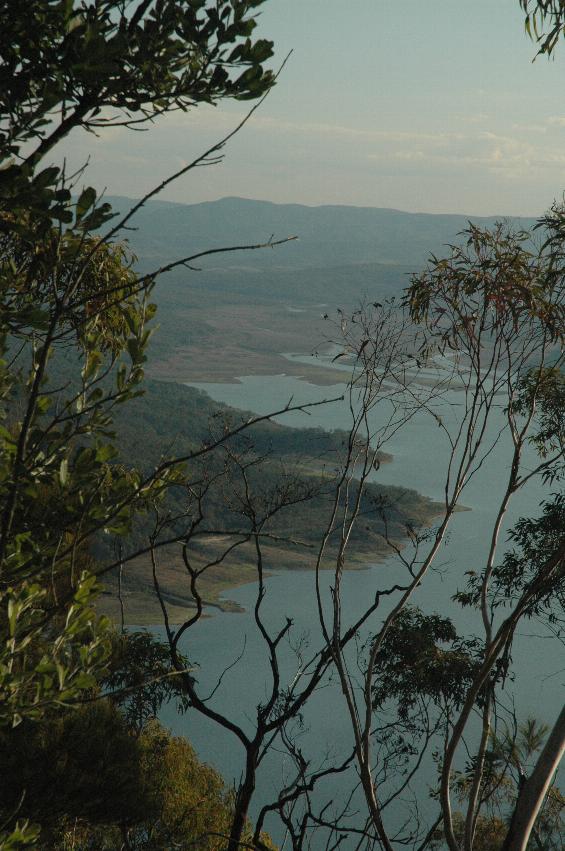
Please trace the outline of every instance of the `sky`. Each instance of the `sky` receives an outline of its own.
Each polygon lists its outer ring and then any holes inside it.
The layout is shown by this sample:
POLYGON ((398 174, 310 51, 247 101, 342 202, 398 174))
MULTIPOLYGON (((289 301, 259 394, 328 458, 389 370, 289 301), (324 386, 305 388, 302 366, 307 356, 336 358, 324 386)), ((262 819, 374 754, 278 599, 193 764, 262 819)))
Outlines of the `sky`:
MULTIPOLYGON (((270 0, 262 8, 258 33, 275 41, 275 67, 293 50, 277 84, 259 110, 227 148, 222 165, 195 170, 167 189, 162 198, 187 204, 232 196, 311 205, 332 204, 395 208, 409 211, 477 215, 540 215, 565 189, 565 41, 551 61, 542 56, 532 63, 536 50, 524 31, 524 15, 516 0, 270 0)), ((226 102, 164 117, 145 134, 118 128, 107 130, 98 139, 79 130, 66 143, 64 152, 72 166, 90 159, 86 181, 112 195, 138 197, 232 129, 247 109, 244 103, 226 102)))

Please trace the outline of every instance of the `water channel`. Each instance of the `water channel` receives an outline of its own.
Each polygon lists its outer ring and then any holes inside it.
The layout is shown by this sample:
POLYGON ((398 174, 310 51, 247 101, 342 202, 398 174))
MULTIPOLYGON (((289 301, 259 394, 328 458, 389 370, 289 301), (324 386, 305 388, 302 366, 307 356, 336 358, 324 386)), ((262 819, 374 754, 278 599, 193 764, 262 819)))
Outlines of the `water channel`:
MULTIPOLYGON (((249 612, 256 598, 254 584, 230 591, 228 595, 245 609, 244 614, 212 613, 192 630, 184 650, 199 666, 197 675, 203 690, 213 690, 224 669, 241 656, 241 660, 225 674, 212 702, 250 732, 255 707, 264 697, 268 667, 264 648, 249 612)), ((414 601, 426 611, 455 616, 458 629, 468 634, 481 634, 477 612, 455 608, 450 599, 457 587, 462 587, 464 571, 480 568, 487 550, 493 516, 508 477, 508 445, 502 440, 464 493, 463 504, 471 510, 458 513, 438 560, 439 570, 430 573, 414 601)), ((565 676, 562 646, 541 624, 533 621, 523 623, 513 649, 515 680, 512 687, 517 713, 522 720, 531 715, 551 725, 562 706, 565 676)), ((445 471, 446 439, 434 418, 422 412, 385 447, 394 457, 392 464, 382 465, 377 475, 380 483, 408 486, 433 499, 441 499, 445 471)), ((236 384, 198 384, 215 400, 262 414, 279 408, 292 398, 294 405, 340 395, 344 386, 319 387, 290 376, 245 376, 236 384)), ((305 755, 315 764, 345 756, 351 748, 351 737, 341 691, 332 683, 314 695, 305 714, 303 730, 296 729, 305 755)), ((293 636, 309 637, 312 649, 318 646, 319 629, 314 592, 314 573, 293 571, 270 576, 264 605, 265 617, 275 630, 287 616, 294 619, 293 636)), ((229 782, 238 780, 242 769, 243 750, 234 737, 193 712, 179 716, 169 706, 161 719, 176 733, 188 736, 201 758, 218 768, 229 782)), ((343 624, 352 623, 376 592, 397 575, 398 565, 392 559, 345 576, 343 596, 343 624)), ((349 414, 343 402, 311 409, 310 415, 289 412, 280 421, 296 427, 349 428, 349 414)), ((287 758, 275 752, 262 766, 253 814, 282 787, 292 769, 287 758)), ((509 529, 519 516, 535 515, 547 491, 537 479, 516 496, 504 525, 509 529)), ((353 777, 333 779, 320 789, 320 801, 343 797, 353 777)), ((458 393, 445 398, 440 414, 447 421, 457 415, 458 393)), ((407 811, 401 801, 387 815, 389 830, 399 827, 407 811)), ((420 782, 419 802, 422 814, 432 817, 437 809, 420 782)), ((292 677, 296 668, 296 658, 289 648, 283 661, 285 676, 292 677)), ((267 825, 276 840, 283 842, 282 825, 271 822, 267 825)), ((385 608, 374 615, 373 630, 381 623, 385 608)), ((434 782, 431 764, 425 770, 425 782, 434 782)), ((352 838, 341 847, 355 849, 357 840, 352 838)), ((329 574, 325 576, 326 586, 332 581, 329 574)))

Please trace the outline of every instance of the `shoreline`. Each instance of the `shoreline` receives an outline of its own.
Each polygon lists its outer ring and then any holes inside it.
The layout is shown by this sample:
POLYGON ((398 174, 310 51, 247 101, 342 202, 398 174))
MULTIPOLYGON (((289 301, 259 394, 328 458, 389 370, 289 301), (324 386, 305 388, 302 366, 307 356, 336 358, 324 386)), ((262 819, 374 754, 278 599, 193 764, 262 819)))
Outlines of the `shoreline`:
MULTIPOLYGON (((229 566, 223 561, 216 563, 215 545, 221 551, 226 542, 221 537, 216 541, 210 540, 196 548, 194 553, 195 565, 214 564, 201 576, 200 589, 205 617, 212 617, 214 608, 224 613, 241 613, 245 610, 229 596, 231 590, 257 582, 257 570, 253 553, 245 552, 245 545, 233 552, 229 566)), ((154 590, 151 566, 147 559, 140 558, 132 561, 122 580, 122 597, 126 611, 125 623, 143 626, 153 626, 162 621, 162 611, 154 590)), ((195 613, 196 605, 190 591, 190 582, 178 550, 163 548, 159 555, 159 578, 163 599, 167 606, 169 620, 173 624, 183 623, 195 613)), ((382 538, 377 525, 363 533, 353 537, 350 543, 350 554, 344 566, 344 571, 365 570, 385 562, 394 554, 382 538)), ((315 558, 305 556, 307 551, 279 544, 265 544, 263 551, 265 576, 292 571, 313 571, 315 558)), ((418 529, 431 529, 437 519, 444 516, 444 505, 415 491, 408 504, 406 518, 418 529)), ((99 599, 98 611, 109 616, 114 623, 121 623, 121 608, 117 593, 117 582, 111 578, 99 599)), ((298 361, 286 360, 286 364, 294 366, 308 374, 299 377, 307 383, 312 383, 310 373, 331 373, 334 384, 342 380, 344 370, 334 367, 312 365, 310 369, 298 361)), ((409 535, 396 529, 395 542, 402 550, 409 535)), ((220 383, 241 384, 240 376, 234 374, 232 363, 231 376, 220 383)), ((335 559, 333 555, 321 566, 324 571, 335 570, 335 559)), ((380 462, 388 465, 394 461, 394 455, 382 451, 380 462)), ((193 376, 188 382, 184 376, 183 384, 193 386, 197 383, 193 376)), ((311 552, 317 552, 315 539, 309 546, 311 552)), ((313 474, 317 471, 307 466, 305 472, 313 474)), ((456 511, 472 510, 462 505, 456 511)), ((209 394, 202 388, 198 388, 209 398, 209 394)), ((281 353, 277 356, 282 359, 286 356, 281 353)), ((204 383, 216 383, 217 379, 204 383)), ((369 484, 379 486, 378 481, 369 484)))
MULTIPOLYGON (((231 576, 212 576, 204 580, 202 586, 203 618, 213 617, 215 613, 205 610, 216 609, 225 614, 241 614, 246 611, 241 605, 227 596, 231 590, 257 583, 256 567, 243 563, 229 572, 231 576)), ((124 624, 128 626, 153 627, 163 625, 161 607, 152 587, 147 584, 142 591, 138 580, 136 588, 124 588, 122 594, 125 612, 124 624)), ((266 568, 264 576, 267 580, 271 576, 294 572, 314 572, 314 566, 305 564, 302 556, 286 552, 282 549, 270 548, 268 554, 269 562, 275 560, 282 566, 266 568)), ((196 609, 195 601, 185 593, 166 590, 162 595, 167 606, 169 622, 177 627, 193 615, 196 609)), ((372 552, 358 550, 352 553, 344 566, 344 572, 368 570, 384 563, 395 554, 385 551, 384 545, 382 551, 372 552)), ((117 594, 117 586, 111 585, 101 593, 97 607, 100 614, 105 614, 116 624, 121 623, 120 603, 117 594)), ((434 520, 444 516, 444 512, 432 511, 421 528, 432 528, 434 520)), ((320 567, 325 572, 335 570, 333 557, 320 567)), ((455 508, 455 513, 473 510, 465 506, 455 508)), ((176 575, 173 580, 183 578, 176 575)))

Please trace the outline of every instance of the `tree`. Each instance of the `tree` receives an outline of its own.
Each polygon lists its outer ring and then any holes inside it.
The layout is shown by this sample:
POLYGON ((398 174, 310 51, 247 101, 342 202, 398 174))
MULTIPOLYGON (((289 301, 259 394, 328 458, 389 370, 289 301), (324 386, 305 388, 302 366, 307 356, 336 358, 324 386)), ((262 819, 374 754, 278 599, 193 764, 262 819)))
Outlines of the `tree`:
MULTIPOLYGON (((475 833, 475 845, 478 851, 502 848, 508 833, 508 809, 514 807, 514 816, 520 816, 521 805, 517 805, 526 772, 531 770, 532 762, 541 749, 548 734, 548 728, 539 724, 533 717, 520 724, 513 723, 513 729, 505 727, 500 737, 493 735, 485 756, 488 772, 485 776, 483 794, 488 802, 484 813, 477 818, 475 833)), ((559 788, 552 786, 549 790, 532 835, 532 847, 558 851, 563 833, 564 800, 559 788)), ((467 802, 471 788, 474 765, 471 761, 468 766, 468 770, 459 774, 456 783, 456 796, 462 804, 467 802)), ((455 833, 459 842, 463 843, 465 831, 465 819, 462 813, 455 811, 453 817, 455 833)), ((445 838, 442 830, 438 829, 435 839, 440 847, 445 838)))
MULTIPOLYGON (((91 187, 78 189, 83 172, 69 176, 63 167, 43 164, 69 132, 121 125, 132 128, 170 112, 230 98, 247 99, 261 97, 274 83, 274 75, 261 64, 272 56, 272 42, 252 37, 261 0, 212 3, 165 0, 143 0, 135 5, 117 0, 35 0, 27 4, 6 0, 0 4, 3 25, 0 42, 0 382, 2 426, 0 434, 0 626, 2 645, 0 656, 0 719, 5 726, 39 720, 90 692, 107 668, 112 648, 106 619, 97 616, 92 605, 99 587, 90 551, 94 534, 122 535, 136 514, 154 505, 171 483, 182 481, 182 464, 171 458, 149 477, 116 462, 111 440, 111 410, 139 393, 154 307, 149 298, 158 271, 140 278, 132 268, 133 259, 116 237, 130 215, 108 227, 113 213, 91 187)), ((18 827, 0 839, 6 848, 26 841, 18 827)))
MULTIPOLYGON (((171 736, 155 719, 164 701, 179 695, 178 678, 171 669, 168 648, 144 632, 113 635, 115 651, 111 657, 112 671, 88 702, 76 708, 47 712, 41 720, 28 720, 0 734, 0 766, 4 777, 12 778, 0 791, 0 816, 4 821, 17 811, 20 817, 40 823, 39 845, 63 851, 95 848, 106 849, 127 848, 143 851, 175 845, 196 846, 214 851, 221 849, 228 834, 233 812, 233 796, 217 772, 199 761, 187 740, 171 736)), ((246 837, 251 836, 251 824, 245 825, 246 837)), ((272 847, 268 836, 262 837, 266 847, 272 847)))
MULTIPOLYGON (((150 721, 156 720, 163 703, 176 699, 179 712, 187 708, 184 692, 175 671, 171 667, 170 655, 167 646, 155 640, 146 632, 127 632, 114 636, 114 644, 108 672, 102 683, 105 693, 110 693, 110 699, 119 706, 129 729, 139 734, 145 729, 150 721)), ((179 660, 185 672, 191 671, 188 661, 181 655, 179 660)))
POLYGON ((525 27, 528 35, 540 45, 538 53, 551 55, 558 43, 559 39, 565 28, 565 6, 561 0, 520 0, 520 4, 526 14, 525 21, 525 27), (546 32, 545 25, 550 25, 546 32))
MULTIPOLYGON (((0 46, 0 262, 2 430, 0 434, 0 595, 2 736, 19 744, 14 759, 33 741, 44 758, 44 771, 62 791, 35 790, 33 773, 24 777, 24 797, 8 786, 0 844, 7 849, 41 841, 39 828, 16 820, 43 817, 46 841, 99 843, 109 809, 81 763, 61 773, 53 756, 95 729, 95 770, 129 799, 112 814, 112 841, 136 847, 198 841, 235 850, 243 843, 269 848, 262 826, 277 812, 295 849, 306 848, 313 831, 323 831, 335 846, 351 831, 360 843, 389 850, 402 841, 423 849, 437 843, 439 819, 450 851, 470 851, 494 833, 485 810, 495 799, 491 781, 500 692, 510 670, 512 641, 519 622, 532 615, 553 618, 563 582, 562 502, 550 497, 540 518, 527 518, 514 529, 515 551, 498 557, 501 526, 512 496, 535 475, 559 482, 563 461, 562 305, 564 213, 557 206, 543 222, 546 243, 534 252, 526 236, 501 226, 491 232, 470 226, 465 241, 414 278, 404 303, 363 305, 349 318, 338 315, 339 356, 356 367, 346 393, 352 423, 335 476, 328 480, 329 512, 313 557, 321 641, 313 650, 296 641, 296 670, 285 680, 280 648, 293 637, 290 619, 275 628, 265 620, 265 542, 280 535, 279 516, 299 509, 312 496, 312 485, 290 474, 266 489, 255 474, 262 455, 233 441, 258 417, 233 426, 217 422, 210 438, 180 456, 164 455, 151 471, 139 471, 118 458, 112 445, 112 411, 142 392, 143 369, 155 310, 151 297, 158 275, 211 252, 205 250, 140 276, 126 245, 117 241, 146 197, 114 224, 111 210, 81 178, 45 161, 69 131, 148 123, 169 112, 228 97, 257 98, 275 82, 262 63, 271 56, 271 43, 251 38, 261 0, 183 0, 4 3, 0 46), (250 709, 252 732, 215 708, 180 652, 180 643, 203 614, 202 575, 243 547, 258 572, 253 621, 265 648, 270 674, 263 699, 250 709), (476 613, 480 637, 458 636, 450 619, 409 608, 416 591, 430 573, 470 479, 478 475, 499 443, 487 433, 503 393, 510 446, 508 484, 493 522, 488 557, 457 598, 476 613), (383 448, 396 432, 423 411, 432 416, 449 443, 442 519, 431 531, 408 519, 403 540, 393 529, 399 506, 366 496, 383 448), (144 639, 125 639, 118 653, 107 622, 92 608, 100 577, 123 566, 121 553, 99 566, 91 555, 96 536, 124 537, 138 517, 146 517, 156 594, 162 606, 171 664, 144 639), (231 732, 243 749, 242 774, 232 800, 216 778, 197 765, 187 744, 166 737, 151 719, 163 697, 180 695, 183 703, 231 732), (381 518, 382 539, 399 561, 397 581, 380 586, 354 623, 342 623, 343 575, 355 530, 368 512, 381 518), (306 705, 331 674, 337 679, 351 726, 351 752, 340 764, 313 764, 295 734, 306 705), (387 806, 409 791, 424 755, 440 739, 437 822, 392 839, 387 827, 387 806), (195 604, 180 627, 172 626, 160 582, 159 557, 165 543, 178 544, 195 604), (330 775, 343 775, 354 765, 366 806, 361 821, 352 822, 347 803, 335 814, 310 793, 330 775), (274 748, 283 748, 293 772, 260 811, 254 829, 248 822, 260 766, 274 748), (455 762, 473 717, 478 713, 482 726, 464 785, 455 762), (434 404, 456 384, 464 398, 456 425, 444 423, 434 404), (220 487, 229 521, 214 531, 205 525, 210 490, 220 487), (206 820, 194 811, 194 775, 205 774, 206 820), (215 552, 197 552, 201 531, 220 539, 215 552), (183 491, 184 507, 172 517, 166 494, 183 491), (330 604, 321 592, 321 571, 332 566, 330 604), (522 463, 529 440, 540 452, 533 470, 522 463), (372 631, 368 645, 352 656, 361 627, 372 631), (464 787, 462 816, 452 813, 452 798, 464 787), (102 681, 118 692, 102 702, 97 689, 102 681), (147 657, 157 666, 157 680, 147 682, 147 657), (87 786, 87 799, 76 800, 76 786, 87 786), (159 774, 159 784, 145 785, 147 774, 159 774), (435 374, 421 382, 422 363, 435 374), (375 425, 374 410, 386 415, 375 425), (422 643, 414 655, 413 636, 422 643)), ((532 819, 539 813, 564 736, 559 718, 521 790, 516 784, 501 821, 511 819, 504 843, 512 851, 527 844, 532 819)), ((148 194, 220 153, 230 134, 148 194)), ((555 4, 537 4, 538 16, 556 10, 555 4)))
MULTIPOLYGON (((370 696, 378 715, 388 700, 397 710, 396 729, 410 725, 430 731, 425 742, 440 729, 444 744, 438 757, 441 769, 439 796, 444 839, 451 851, 474 849, 486 824, 482 812, 491 795, 485 789, 489 771, 488 747, 511 665, 513 636, 522 619, 536 616, 559 620, 565 574, 562 497, 558 495, 545 504, 541 518, 520 521, 512 533, 517 548, 505 554, 500 565, 496 565, 502 521, 512 498, 534 475, 554 484, 562 479, 564 442, 562 356, 558 350, 563 338, 562 209, 556 208, 543 221, 546 239, 539 253, 525 247, 526 235, 512 233, 501 225, 491 233, 470 225, 464 244, 454 246, 448 258, 432 258, 428 270, 414 277, 405 301, 413 320, 422 330, 417 356, 430 369, 447 370, 449 386, 458 381, 461 412, 452 424, 442 421, 431 402, 427 408, 446 434, 450 448, 445 485, 444 518, 425 553, 416 545, 413 559, 402 558, 410 572, 405 590, 373 639, 365 663, 361 696, 351 687, 346 659, 340 658, 342 689, 347 693, 359 745, 357 755, 373 822, 384 848, 393 847, 382 826, 378 788, 371 775, 370 739, 379 739, 371 718, 358 705, 368 707, 370 696), (497 446, 503 429, 509 432, 508 481, 493 523, 488 556, 483 568, 471 571, 467 590, 457 593, 459 603, 477 608, 485 638, 463 642, 448 621, 411 612, 406 605, 432 565, 452 517, 470 479, 480 474, 481 467, 497 446), (482 734, 472 761, 463 827, 451 812, 454 758, 474 713, 482 716, 482 734), (503 395, 506 423, 489 438, 488 426, 503 395), (528 443, 538 448, 538 465, 523 460, 528 443)), ((501 848, 525 848, 536 817, 541 808, 564 746, 563 718, 559 717, 531 777, 508 805, 511 827, 501 848)), ((360 331, 350 333, 349 345, 364 372, 372 364, 365 359, 374 336, 369 322, 363 321, 360 331)))

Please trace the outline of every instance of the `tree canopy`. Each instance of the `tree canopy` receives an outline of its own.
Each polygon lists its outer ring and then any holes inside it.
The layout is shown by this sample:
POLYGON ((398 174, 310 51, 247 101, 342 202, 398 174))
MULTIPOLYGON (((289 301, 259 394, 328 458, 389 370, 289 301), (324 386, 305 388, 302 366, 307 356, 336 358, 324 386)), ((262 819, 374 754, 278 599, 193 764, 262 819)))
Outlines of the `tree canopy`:
MULTIPOLYGON (((138 276, 126 246, 116 240, 119 226, 105 227, 113 215, 109 205, 100 201, 94 188, 79 185, 84 171, 69 176, 63 166, 43 161, 57 156, 56 145, 72 130, 90 131, 118 124, 133 128, 169 113, 228 98, 253 99, 265 93, 275 80, 262 64, 272 56, 272 43, 252 37, 262 0, 209 3, 191 0, 142 0, 136 4, 117 0, 34 0, 27 4, 6 0, 0 4, 0 362, 1 427, 0 432, 0 637, 0 722, 7 728, 44 722, 92 692, 108 671, 112 652, 110 624, 93 609, 99 570, 90 553, 93 533, 119 536, 128 531, 137 512, 147 510, 172 482, 182 477, 181 464, 167 463, 147 476, 127 465, 117 463, 112 442, 112 409, 139 394, 154 307, 149 298, 155 275, 138 276), (56 385, 57 364, 70 357, 73 363, 61 386, 56 385)), ((2 847, 15 847, 37 838, 34 826, 15 825, 18 806, 3 821, 2 847)))
MULTIPOLYGON (((352 425, 340 442, 331 476, 308 460, 300 474, 284 466, 275 477, 264 436, 248 441, 248 426, 271 416, 246 417, 234 424, 214 415, 209 431, 176 450, 172 440, 145 467, 119 453, 114 414, 143 394, 145 365, 156 311, 153 295, 159 274, 221 249, 214 248, 141 274, 123 237, 142 200, 116 222, 111 205, 54 159, 58 144, 69 132, 142 127, 169 113, 230 99, 259 99, 274 83, 271 42, 253 37, 262 0, 3 0, 0 36, 0 774, 11 779, 0 791, 0 848, 207 848, 273 847, 262 826, 277 813, 295 848, 301 850, 320 829, 337 848, 352 831, 356 842, 390 851, 400 843, 430 850, 442 842, 452 851, 552 849, 560 842, 562 793, 550 786, 565 739, 564 712, 549 731, 516 718, 502 733, 500 706, 512 669, 516 632, 526 618, 561 626, 565 568, 562 494, 549 493, 537 517, 523 517, 512 527, 509 550, 500 553, 503 522, 510 502, 534 476, 557 488, 563 477, 563 305, 565 210, 558 204, 539 222, 540 246, 504 223, 489 231, 470 224, 462 240, 413 277, 403 299, 364 303, 349 316, 340 309, 335 327, 341 362, 354 366, 345 394, 352 425), (220 711, 208 694, 181 643, 204 614, 203 577, 243 548, 256 580, 252 622, 265 650, 267 676, 261 696, 241 724, 228 706, 220 711), (453 600, 477 621, 473 635, 461 636, 450 617, 418 610, 412 599, 433 570, 470 482, 488 463, 505 433, 507 480, 489 525, 486 558, 466 575, 453 600), (447 443, 441 515, 434 527, 413 493, 414 515, 399 510, 404 489, 379 490, 373 481, 390 440, 419 414, 431 416, 447 443), (166 639, 163 646, 145 634, 117 634, 94 606, 106 573, 119 580, 131 553, 121 545, 141 525, 166 639), (280 539, 311 556, 320 642, 306 657, 303 638, 295 640, 291 617, 274 626, 265 616, 266 545, 280 539), (165 700, 201 715, 234 737, 243 755, 240 779, 231 793, 214 770, 200 764, 188 742, 168 735, 155 719, 165 700), (337 683, 353 746, 342 764, 311 765, 297 733, 306 706, 332 675, 337 683), (383 578, 354 623, 343 623, 343 576, 353 542, 371 531, 397 563, 393 581, 383 578), (433 743, 438 770, 435 823, 417 826, 391 838, 385 808, 406 795, 433 743), (316 784, 353 768, 364 822, 350 828, 348 805, 336 814, 312 801, 316 784), (167 543, 177 545, 192 599, 179 624, 169 618, 171 599, 161 581, 159 557, 167 543), (280 747, 291 768, 252 826, 249 819, 262 763, 280 747), (300 537, 313 518, 303 506, 325 488, 326 518, 313 543, 300 537), (460 394, 453 421, 446 423, 433 405, 454 390, 460 394), (282 649, 287 641, 296 657, 296 670, 287 681, 282 649), (329 599, 322 593, 321 571, 332 569, 329 599), (358 646, 362 628, 370 637, 358 646)), ((528 29, 550 55, 565 25, 563 3, 521 0, 528 29)), ((209 160, 226 142, 222 140, 181 172, 209 160)), ((271 241, 228 248, 239 251, 278 244, 271 241)))

